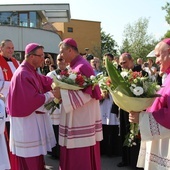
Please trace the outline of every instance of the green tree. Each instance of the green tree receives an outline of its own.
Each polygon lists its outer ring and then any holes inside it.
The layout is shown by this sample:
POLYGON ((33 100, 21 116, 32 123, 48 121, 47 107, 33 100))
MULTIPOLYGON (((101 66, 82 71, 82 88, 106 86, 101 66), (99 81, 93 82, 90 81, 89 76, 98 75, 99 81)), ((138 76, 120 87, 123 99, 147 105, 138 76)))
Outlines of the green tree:
POLYGON ((121 49, 121 53, 128 52, 130 48, 131 45, 130 44, 128 41, 127 37, 126 39, 123 40, 123 46, 122 44, 123 49, 121 49))
MULTIPOLYGON (((166 22, 170 25, 170 3, 167 2, 165 6, 161 8, 163 9, 161 10, 165 10, 167 13, 165 17, 166 22)), ((165 33, 164 38, 170 38, 170 30, 168 30, 166 34, 165 33)))
POLYGON ((170 30, 168 30, 166 34, 165 33, 164 38, 170 38, 170 30))
POLYGON ((161 10, 165 10, 167 13, 167 15, 165 17, 166 20, 169 25, 170 25, 170 3, 167 2, 165 6, 161 8, 163 9, 161 10))
POLYGON ((102 56, 106 53, 112 53, 113 55, 117 55, 117 52, 118 46, 115 40, 112 38, 113 36, 109 34, 108 33, 107 35, 105 31, 101 30, 101 52, 102 56))
POLYGON ((152 35, 148 35, 147 31, 148 27, 149 20, 145 18, 139 18, 137 21, 132 24, 127 24, 125 27, 123 34, 124 39, 123 40, 123 44, 120 50, 121 53, 125 52, 129 52, 133 57, 135 59, 140 58, 138 57, 145 59, 145 58, 149 52, 153 50, 155 45, 156 45, 156 41, 154 39, 152 35))

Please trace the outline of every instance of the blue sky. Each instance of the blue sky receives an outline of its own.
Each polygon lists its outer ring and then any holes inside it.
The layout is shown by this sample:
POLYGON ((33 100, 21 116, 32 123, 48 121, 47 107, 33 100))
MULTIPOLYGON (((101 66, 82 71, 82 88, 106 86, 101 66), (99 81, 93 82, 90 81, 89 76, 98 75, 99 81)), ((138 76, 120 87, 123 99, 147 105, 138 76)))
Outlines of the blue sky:
MULTIPOLYGON (((166 12, 160 8, 165 5, 169 0, 59 0, 30 0, 26 3, 70 3, 71 17, 73 19, 88 20, 93 21, 97 21, 101 22, 101 26, 106 33, 110 33, 115 41, 120 45, 121 45, 123 37, 123 33, 124 29, 127 24, 132 24, 140 18, 145 18, 149 19, 148 34, 152 34, 156 39, 164 35, 169 28, 170 31, 170 26, 166 23, 165 18, 166 12)), ((23 0, 11 0, 5 1, 7 0, 1 0, 0 4, 16 4, 20 3, 23 4, 23 0)))

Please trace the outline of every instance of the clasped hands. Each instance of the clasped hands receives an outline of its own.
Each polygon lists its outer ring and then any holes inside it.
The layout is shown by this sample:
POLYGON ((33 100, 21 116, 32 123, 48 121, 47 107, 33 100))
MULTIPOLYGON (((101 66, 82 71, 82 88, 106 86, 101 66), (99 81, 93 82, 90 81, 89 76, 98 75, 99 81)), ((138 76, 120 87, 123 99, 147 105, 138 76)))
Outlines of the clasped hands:
POLYGON ((140 112, 138 112, 130 111, 129 114, 129 122, 134 123, 139 123, 139 116, 140 112))
POLYGON ((51 92, 52 92, 55 98, 60 99, 61 97, 60 88, 59 87, 55 87, 51 92))

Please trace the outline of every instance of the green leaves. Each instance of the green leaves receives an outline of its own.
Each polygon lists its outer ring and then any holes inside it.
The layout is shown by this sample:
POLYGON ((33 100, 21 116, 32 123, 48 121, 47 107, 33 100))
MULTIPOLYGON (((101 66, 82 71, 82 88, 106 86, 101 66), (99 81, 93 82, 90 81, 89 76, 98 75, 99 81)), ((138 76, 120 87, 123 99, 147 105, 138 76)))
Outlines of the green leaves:
POLYGON ((106 62, 105 60, 106 65, 106 69, 111 80, 112 84, 112 90, 114 90, 118 88, 120 89, 118 90, 125 94, 129 96, 133 96, 133 95, 129 88, 130 86, 128 82, 124 79, 123 78, 120 73, 113 64, 114 63, 110 62, 106 57, 106 62))
POLYGON ((59 109, 60 108, 60 104, 58 103, 54 103, 56 102, 52 101, 48 103, 47 103, 44 105, 47 110, 51 110, 50 115, 54 112, 54 109, 55 111, 57 107, 59 109))

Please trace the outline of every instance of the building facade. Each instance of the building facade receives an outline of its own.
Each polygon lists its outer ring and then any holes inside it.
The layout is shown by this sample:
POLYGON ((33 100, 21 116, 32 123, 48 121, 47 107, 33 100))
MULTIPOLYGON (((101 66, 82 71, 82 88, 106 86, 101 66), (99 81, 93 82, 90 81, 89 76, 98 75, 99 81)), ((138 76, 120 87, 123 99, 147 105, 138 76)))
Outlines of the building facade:
POLYGON ((69 4, 13 4, 9 5, 0 5, 0 41, 6 39, 10 39, 13 41, 15 48, 15 56, 18 60, 22 60, 24 57, 24 49, 27 44, 31 42, 36 42, 43 45, 45 49, 43 50, 47 53, 50 53, 54 59, 59 52, 58 43, 65 38, 71 37, 75 39, 78 44, 80 54, 92 54, 97 57, 100 57, 101 53, 101 32, 100 34, 101 29, 100 22, 96 21, 81 20, 75 19, 71 19, 70 8, 69 4))
POLYGON ((74 38, 78 44, 79 50, 79 52, 83 54, 86 53, 90 53, 96 56, 97 57, 99 57, 101 53, 101 22, 96 21, 80 20, 75 19, 72 19, 68 22, 63 22, 65 23, 56 22, 51 24, 56 28, 58 33, 62 39, 69 37, 74 38))
POLYGON ((53 55, 57 55, 59 51, 58 46, 59 42, 62 40, 59 34, 54 30, 48 30, 44 29, 43 25, 47 23, 60 22, 69 22, 71 17, 70 12, 70 8, 69 4, 15 4, 11 5, 7 4, 9 5, 0 5, 0 41, 4 40, 5 39, 9 39, 13 41, 15 48, 15 55, 18 60, 22 60, 24 56, 24 51, 25 47, 28 43, 35 42, 43 45, 45 49, 43 50, 47 53, 49 53, 53 55))

